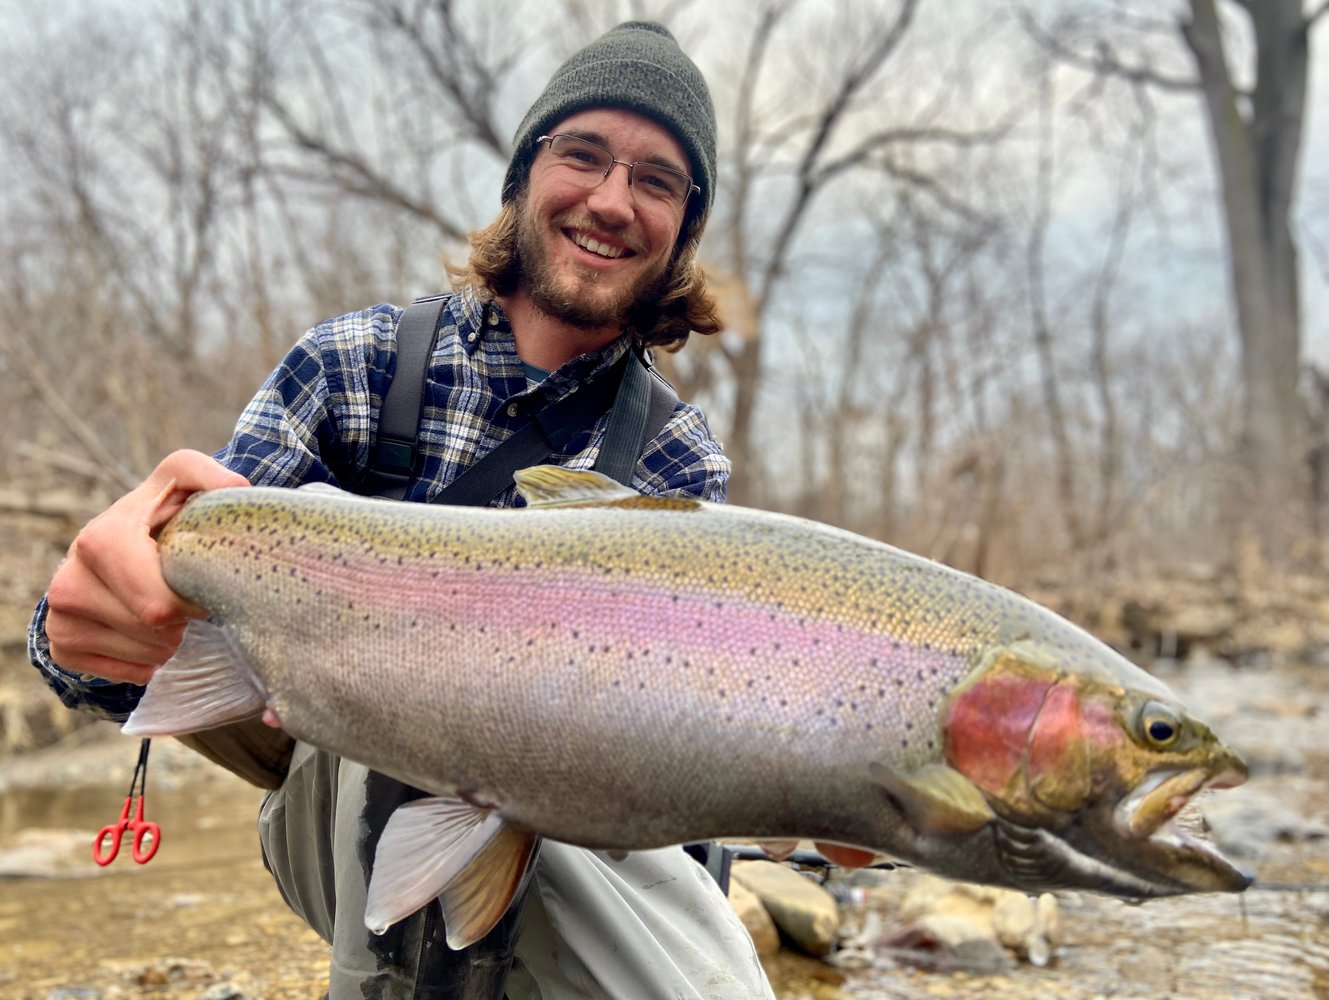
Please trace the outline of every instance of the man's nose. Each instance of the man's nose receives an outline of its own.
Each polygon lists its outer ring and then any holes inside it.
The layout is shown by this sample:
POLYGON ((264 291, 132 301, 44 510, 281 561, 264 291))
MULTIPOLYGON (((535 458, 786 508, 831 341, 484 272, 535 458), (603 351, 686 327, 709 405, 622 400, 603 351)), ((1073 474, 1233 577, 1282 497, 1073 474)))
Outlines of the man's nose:
POLYGON ((635 203, 630 181, 630 170, 629 165, 615 161, 606 177, 593 188, 587 198, 587 206, 590 211, 609 222, 624 224, 631 221, 635 212, 635 203))

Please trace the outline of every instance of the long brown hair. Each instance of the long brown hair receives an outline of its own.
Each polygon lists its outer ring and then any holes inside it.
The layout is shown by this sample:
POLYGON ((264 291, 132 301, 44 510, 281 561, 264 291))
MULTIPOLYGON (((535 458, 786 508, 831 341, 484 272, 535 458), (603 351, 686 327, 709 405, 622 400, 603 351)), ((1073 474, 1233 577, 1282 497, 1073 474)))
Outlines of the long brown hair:
MULTIPOLYGON (((709 335, 723 329, 715 298, 708 290, 704 273, 696 261, 704 220, 698 215, 690 215, 684 225, 668 267, 651 301, 639 301, 631 310, 628 321, 634 336, 641 345, 676 351, 684 345, 690 333, 709 335)), ((445 267, 455 288, 470 287, 485 297, 510 295, 518 286, 521 265, 517 255, 518 201, 526 195, 524 186, 514 197, 505 202, 492 224, 469 233, 470 256, 464 266, 445 261, 445 267)))

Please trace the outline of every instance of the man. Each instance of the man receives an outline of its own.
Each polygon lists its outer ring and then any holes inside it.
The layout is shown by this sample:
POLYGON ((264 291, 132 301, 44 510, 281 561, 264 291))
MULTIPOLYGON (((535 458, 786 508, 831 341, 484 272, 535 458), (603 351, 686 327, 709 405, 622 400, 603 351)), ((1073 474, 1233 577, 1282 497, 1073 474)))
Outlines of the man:
MULTIPOLYGON (((405 499, 427 502, 547 404, 582 389, 639 346, 681 344, 690 332, 715 333, 714 306, 693 263, 715 185, 715 117, 706 83, 667 31, 656 24, 620 24, 560 67, 517 130, 498 220, 474 236, 462 287, 444 306, 419 429, 423 461, 405 499)), ((520 923, 510 975, 501 945, 443 957, 433 906, 378 939, 363 928, 365 881, 382 820, 410 789, 260 726, 242 727, 195 743, 209 756, 271 788, 259 821, 265 860, 288 903, 332 945, 330 997, 477 996, 542 997, 747 997, 772 995, 746 934, 703 869, 677 849, 636 853, 622 860, 549 842, 542 848, 520 923), (465 972, 487 963, 497 970, 488 985, 465 972)), ((248 405, 219 461, 192 451, 169 455, 145 482, 83 528, 35 615, 29 641, 34 662, 67 704, 118 720, 128 715, 152 673, 177 648, 187 621, 206 614, 173 594, 162 579, 153 536, 193 491, 250 483, 289 486, 316 481, 354 487, 366 469, 383 394, 394 371, 399 308, 380 306, 325 322, 305 335, 248 405)), ((680 403, 640 456, 632 480, 641 491, 722 500, 730 467, 697 408, 680 403)), ((590 468, 604 438, 604 415, 548 459, 571 467, 590 468)), ((499 507, 519 503, 511 485, 491 501, 499 507)))

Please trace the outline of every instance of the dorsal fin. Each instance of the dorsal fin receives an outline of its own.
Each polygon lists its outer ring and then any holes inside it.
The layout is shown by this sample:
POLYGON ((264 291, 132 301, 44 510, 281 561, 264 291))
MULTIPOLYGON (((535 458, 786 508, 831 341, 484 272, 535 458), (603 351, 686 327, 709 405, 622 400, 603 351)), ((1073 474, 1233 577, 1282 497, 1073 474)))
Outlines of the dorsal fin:
POLYGON ((639 493, 598 472, 567 469, 552 465, 541 465, 519 470, 515 473, 514 479, 520 493, 531 507, 605 503, 641 497, 639 493))

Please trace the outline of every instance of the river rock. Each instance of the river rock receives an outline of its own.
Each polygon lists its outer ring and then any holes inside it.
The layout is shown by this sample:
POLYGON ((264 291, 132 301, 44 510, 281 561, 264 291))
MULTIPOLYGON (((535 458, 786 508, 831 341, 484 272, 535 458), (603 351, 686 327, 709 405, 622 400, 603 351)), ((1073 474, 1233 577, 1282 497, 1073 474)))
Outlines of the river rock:
POLYGON ((776 954, 780 947, 779 933, 774 922, 759 897, 745 886, 737 879, 731 877, 728 894, 728 900, 751 936, 758 956, 767 957, 776 954))
POLYGON ((890 938, 887 943, 894 949, 930 955, 925 964, 951 970, 959 969, 980 974, 992 974, 1012 968, 1014 962, 996 937, 990 922, 990 915, 976 909, 968 913, 936 913, 925 915, 890 938))
POLYGON ((892 942, 896 947, 923 946, 940 951, 947 959, 939 964, 989 972, 1001 966, 990 945, 1007 950, 1039 967, 1048 963, 1060 938, 1060 920, 1055 897, 1045 893, 1036 900, 1021 892, 952 881, 925 875, 902 902, 900 917, 907 923, 892 942))
POLYGON ((780 931, 800 950, 817 957, 827 955, 835 945, 840 925, 839 911, 834 897, 823 887, 784 865, 767 860, 735 863, 730 876, 756 894, 780 931))

